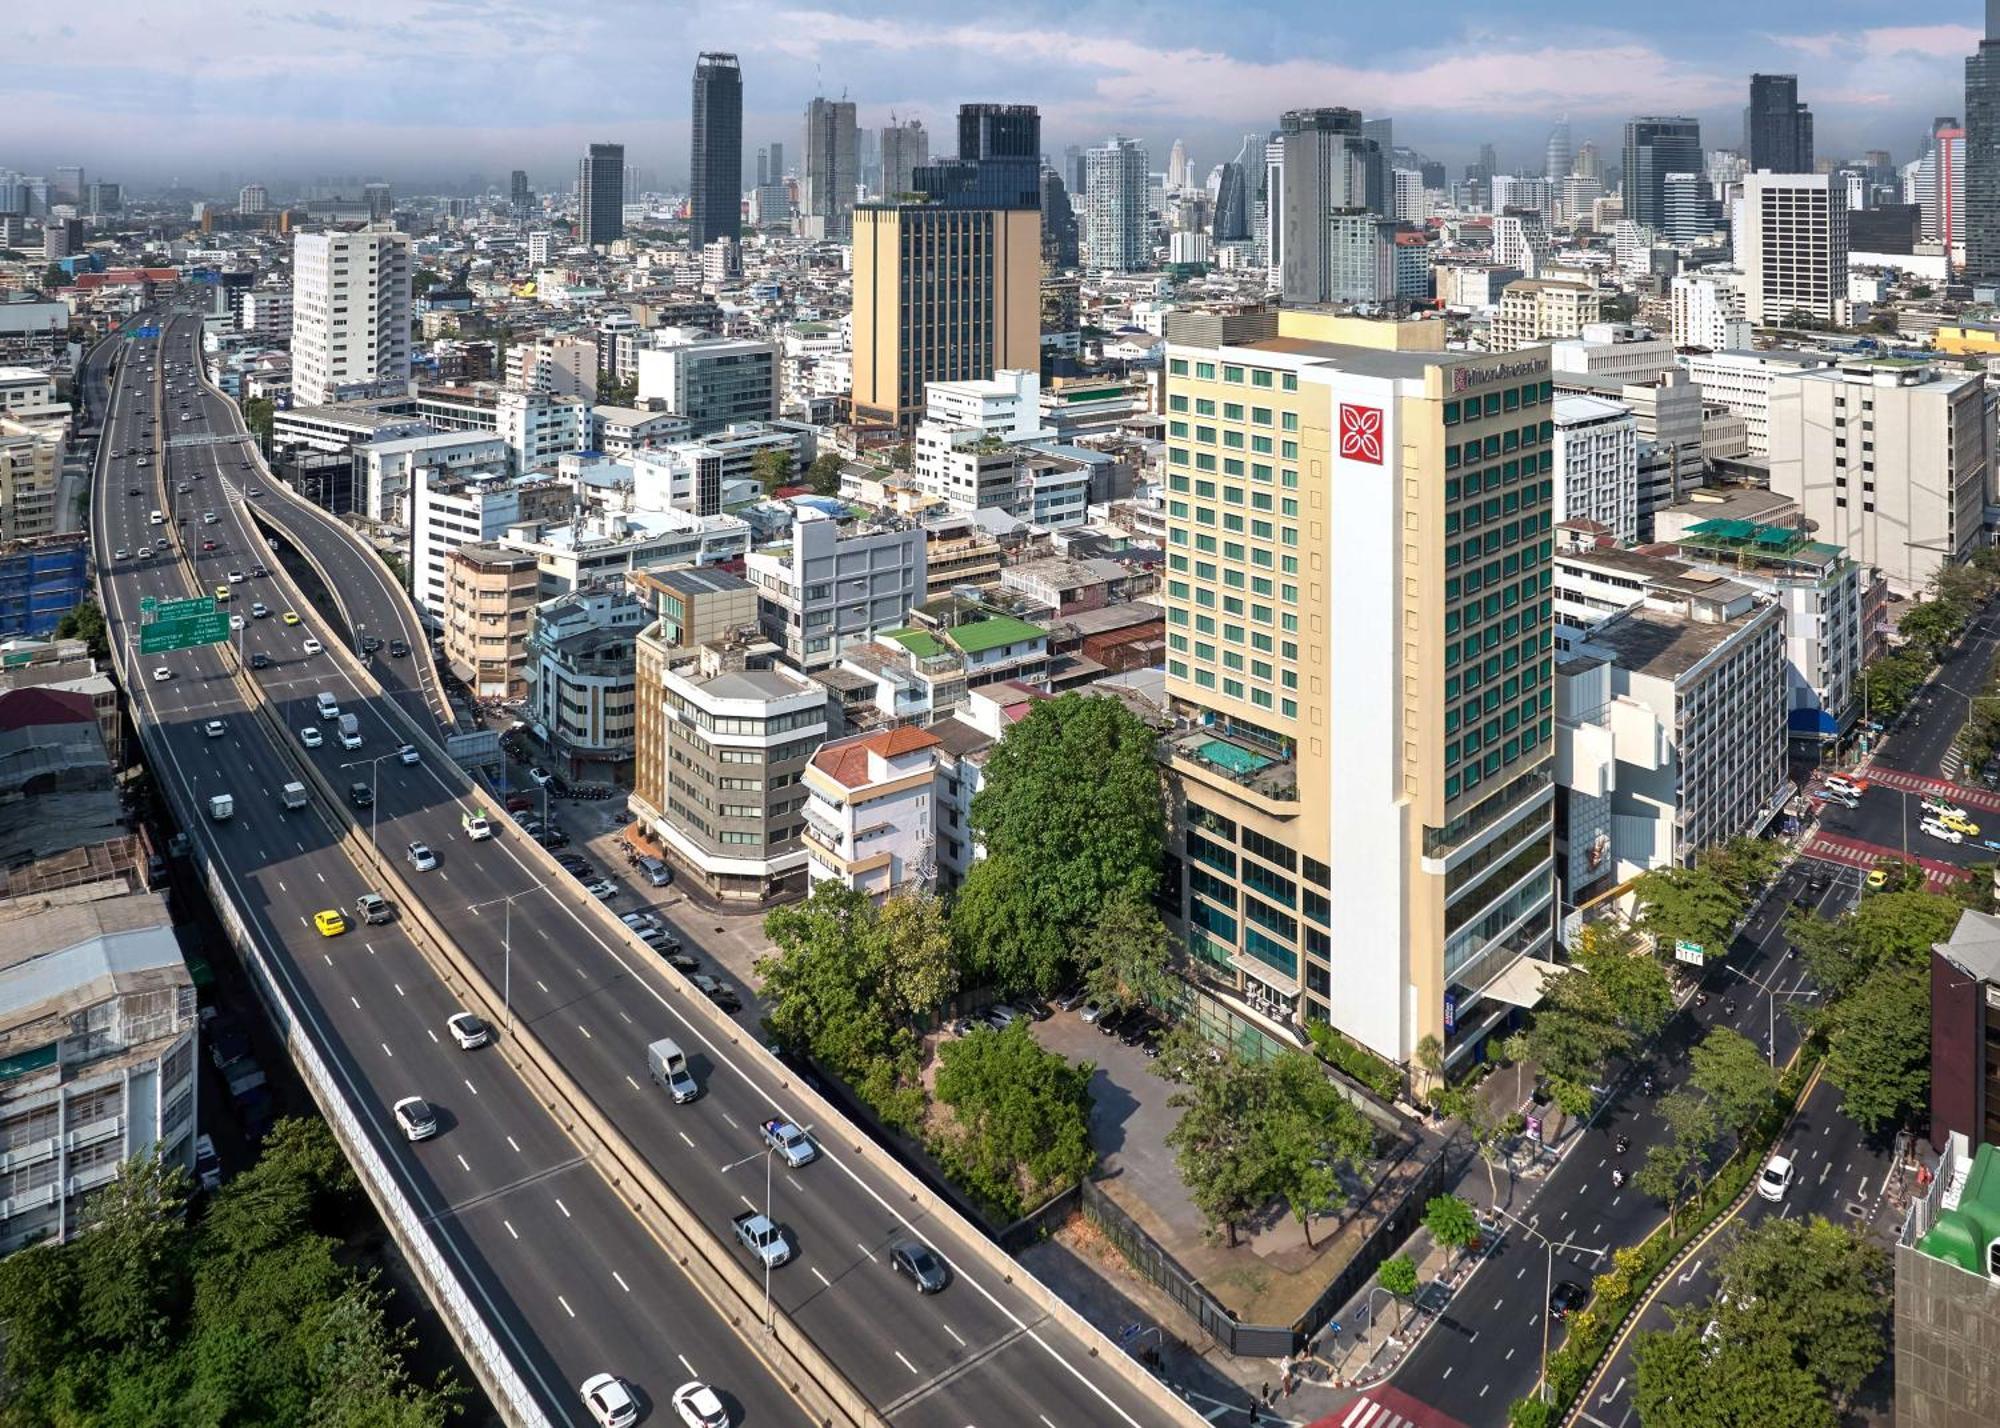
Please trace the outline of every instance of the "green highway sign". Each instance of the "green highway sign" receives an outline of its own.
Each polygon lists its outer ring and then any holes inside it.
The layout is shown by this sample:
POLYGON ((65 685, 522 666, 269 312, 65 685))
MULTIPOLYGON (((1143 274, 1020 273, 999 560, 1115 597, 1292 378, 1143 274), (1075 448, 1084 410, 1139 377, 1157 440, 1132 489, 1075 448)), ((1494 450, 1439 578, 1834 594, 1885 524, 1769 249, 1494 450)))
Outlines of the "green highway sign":
POLYGON ((149 614, 154 621, 182 620, 193 616, 214 614, 216 610, 216 602, 212 595, 154 602, 149 610, 142 599, 142 613, 149 614))
POLYGON ((156 597, 147 595, 140 598, 139 607, 142 616, 151 617, 158 604, 156 597))
POLYGON ((176 619, 161 619, 142 626, 140 633, 140 652, 146 656, 227 641, 230 631, 228 615, 220 612, 211 611, 176 619))

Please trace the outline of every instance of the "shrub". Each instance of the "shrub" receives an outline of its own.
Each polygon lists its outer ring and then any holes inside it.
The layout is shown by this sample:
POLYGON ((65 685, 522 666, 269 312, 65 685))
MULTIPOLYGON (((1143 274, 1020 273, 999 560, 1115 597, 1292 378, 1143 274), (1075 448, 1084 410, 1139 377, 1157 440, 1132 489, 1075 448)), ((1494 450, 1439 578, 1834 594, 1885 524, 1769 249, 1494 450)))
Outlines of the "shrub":
POLYGON ((1367 1087, 1386 1100, 1392 1100, 1402 1093, 1403 1076, 1395 1066, 1356 1044, 1324 1022, 1308 1022, 1307 1033, 1317 1054, 1330 1065, 1367 1087))

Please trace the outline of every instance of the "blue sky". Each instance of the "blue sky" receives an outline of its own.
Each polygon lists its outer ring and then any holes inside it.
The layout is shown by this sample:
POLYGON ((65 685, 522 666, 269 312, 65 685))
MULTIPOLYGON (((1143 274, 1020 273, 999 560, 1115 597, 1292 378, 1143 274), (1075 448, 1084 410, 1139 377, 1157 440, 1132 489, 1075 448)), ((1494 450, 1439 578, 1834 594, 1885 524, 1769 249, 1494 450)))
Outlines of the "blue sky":
POLYGON ((864 125, 919 116, 949 151, 952 110, 966 98, 1038 103, 1050 151, 1120 131, 1143 139, 1160 167, 1179 136, 1203 171, 1290 106, 1341 103, 1397 119, 1397 139, 1456 166, 1490 140, 1505 164, 1538 162, 1549 123, 1567 111, 1576 137, 1615 150, 1623 118, 1638 112, 1694 112, 1711 147, 1735 145, 1750 70, 1797 71, 1825 156, 1883 146, 1908 159, 1930 117, 1962 108, 1962 58, 1976 43, 1981 7, 1969 2, 1915 12, 1864 0, 1680 0, 1667 5, 1585 7, 1546 0, 1384 4, 1381 0, 1219 4, 1171 0, 959 6, 912 0, 591 0, 574 7, 542 0, 135 0, 95 0, 87 6, 34 5, 15 18, 0 64, 0 165, 44 172, 67 161, 128 182, 373 173, 412 183, 524 166, 546 187, 568 179, 582 142, 622 139, 633 162, 672 184, 685 174, 690 68, 699 49, 736 50, 745 68, 747 148, 777 140, 796 151, 802 104, 817 91, 856 99, 864 125))

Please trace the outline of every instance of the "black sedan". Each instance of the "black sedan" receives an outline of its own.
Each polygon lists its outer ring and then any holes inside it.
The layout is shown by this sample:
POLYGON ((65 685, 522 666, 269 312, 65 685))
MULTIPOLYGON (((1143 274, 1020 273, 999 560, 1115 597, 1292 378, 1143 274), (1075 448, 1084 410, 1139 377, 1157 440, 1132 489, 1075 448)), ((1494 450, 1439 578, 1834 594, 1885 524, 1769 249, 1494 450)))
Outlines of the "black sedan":
POLYGON ((1590 1299, 1590 1291, 1580 1282, 1569 1280, 1555 1282, 1550 1294, 1549 1311, 1552 1317, 1560 1320, 1565 1319, 1572 1313, 1584 1307, 1590 1299))

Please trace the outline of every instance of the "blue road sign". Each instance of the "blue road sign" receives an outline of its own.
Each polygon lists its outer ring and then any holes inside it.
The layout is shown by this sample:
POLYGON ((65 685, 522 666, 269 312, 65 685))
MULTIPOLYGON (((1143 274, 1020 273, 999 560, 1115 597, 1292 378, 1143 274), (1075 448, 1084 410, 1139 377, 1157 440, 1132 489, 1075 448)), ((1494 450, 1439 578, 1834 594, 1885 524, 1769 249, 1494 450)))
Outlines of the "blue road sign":
POLYGON ((132 336, 139 338, 158 338, 160 329, 156 326, 142 326, 133 331, 132 336))

